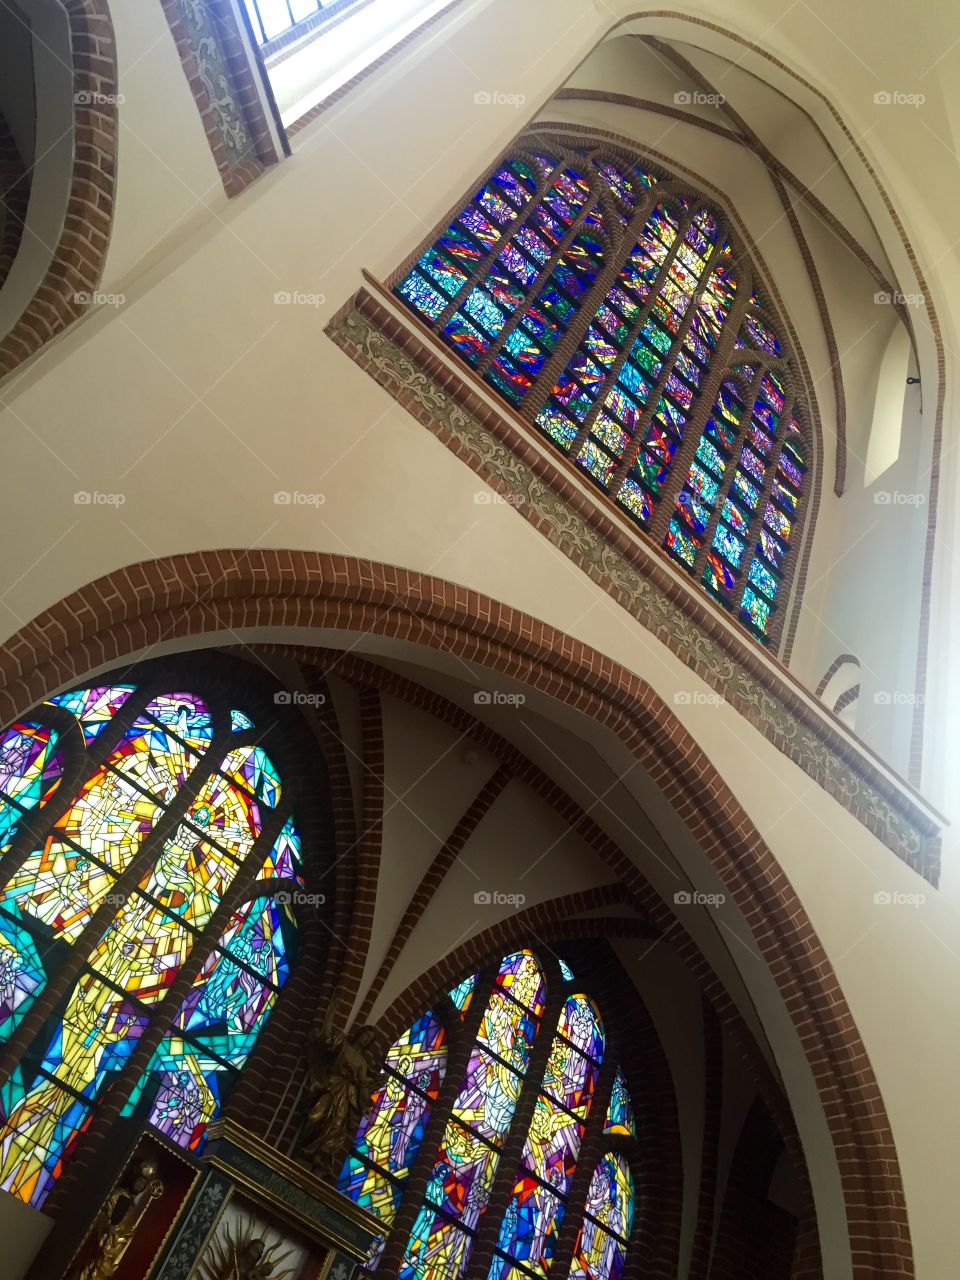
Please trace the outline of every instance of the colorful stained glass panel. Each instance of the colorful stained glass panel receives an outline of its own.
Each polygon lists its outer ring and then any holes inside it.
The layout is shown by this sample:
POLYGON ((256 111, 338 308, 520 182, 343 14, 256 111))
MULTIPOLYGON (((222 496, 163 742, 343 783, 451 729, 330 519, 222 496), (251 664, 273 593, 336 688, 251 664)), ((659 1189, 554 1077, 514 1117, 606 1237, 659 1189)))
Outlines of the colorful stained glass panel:
POLYGON ((481 1049, 475 1048, 468 1066, 464 1081, 453 1107, 453 1115, 492 1143, 500 1145, 509 1128, 522 1087, 522 1077, 481 1049))
MULTIPOLYGON (((559 1228, 563 1217, 564 1203, 551 1191, 529 1176, 521 1174, 505 1211, 501 1225, 497 1248, 537 1275, 545 1276, 555 1252, 559 1228)), ((503 1274, 503 1262, 492 1266, 488 1279, 503 1274)))
POLYGON ((466 1267, 473 1239, 455 1224, 438 1212, 427 1202, 422 1207, 414 1224, 398 1273, 398 1280, 457 1280, 466 1267))
POLYGON ((572 1116, 547 1095, 539 1094, 523 1149, 522 1160, 526 1169, 563 1196, 567 1193, 576 1165, 585 1128, 582 1120, 572 1116))
POLYGON ((351 1155, 346 1161, 338 1178, 338 1189, 365 1210, 373 1214, 386 1224, 392 1223, 399 1205, 402 1190, 382 1174, 366 1165, 356 1156, 351 1155))
POLYGON ((771 609, 769 603, 761 597, 749 587, 745 587, 741 601, 741 617, 762 633, 766 633, 769 622, 771 609))
POLYGON ((7 1039, 27 1012, 46 980, 46 971, 33 937, 13 919, 0 912, 0 1039, 7 1039))
POLYGON ((49 698, 51 704, 65 708, 79 720, 85 740, 89 742, 98 736, 124 704, 134 690, 134 685, 88 687, 49 698))
POLYGON ((374 1096, 371 1108, 361 1123, 354 1145, 357 1154, 399 1178, 404 1178, 421 1144, 432 1104, 418 1094, 406 1088, 396 1077, 389 1076, 374 1096))
POLYGON ((598 1062, 602 1061, 604 1046, 604 1033, 599 1013, 594 1004, 587 996, 580 994, 568 997, 564 1004, 558 1028, 558 1032, 564 1036, 581 1052, 598 1062))
POLYGON ((29 810, 45 803, 58 787, 64 764, 62 752, 57 749, 59 735, 57 731, 34 721, 23 721, 14 724, 0 736, 0 792, 15 801, 19 808, 0 800, 0 845, 5 843, 22 816, 21 810, 29 810))
POLYGON ((468 1229, 475 1228, 486 1206, 499 1157, 496 1151, 471 1132, 452 1120, 447 1125, 433 1170, 428 1181, 425 1196, 427 1203, 455 1218, 468 1229))
POLYGON ((464 979, 449 992, 449 997, 463 1018, 470 1005, 479 974, 473 974, 464 979))
POLYGON ((545 998, 545 981, 540 967, 533 954, 528 951, 521 951, 506 957, 501 965, 496 981, 497 986, 508 992, 516 1001, 529 1010, 538 1018, 542 1015, 545 998))
POLYGON ((622 1069, 618 1068, 613 1082, 610 1100, 604 1126, 604 1134, 636 1137, 636 1123, 633 1105, 622 1069))

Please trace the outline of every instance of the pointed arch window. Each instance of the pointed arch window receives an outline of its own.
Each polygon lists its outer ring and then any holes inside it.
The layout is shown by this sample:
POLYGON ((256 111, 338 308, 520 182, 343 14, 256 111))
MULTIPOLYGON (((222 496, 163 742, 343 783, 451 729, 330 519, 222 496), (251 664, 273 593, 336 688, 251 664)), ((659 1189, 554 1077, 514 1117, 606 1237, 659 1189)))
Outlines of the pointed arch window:
POLYGON ((185 1150, 198 1151, 283 988, 297 951, 297 929, 287 890, 303 884, 300 839, 289 792, 264 741, 283 742, 217 693, 209 696, 147 681, 87 687, 54 697, 0 735, 0 1056, 6 1069, 0 1088, 0 1186, 31 1205, 43 1206, 107 1092, 127 1116, 137 1116, 185 1150))
POLYGON ((549 988, 544 968, 534 952, 524 950, 507 955, 493 972, 469 976, 388 1050, 382 1079, 339 1178, 340 1191, 381 1218, 388 1236, 378 1269, 406 1280, 457 1280, 468 1268, 484 1270, 490 1280, 575 1275, 594 1280, 619 1280, 632 1227, 634 1190, 629 1158, 637 1137, 633 1108, 623 1071, 606 1056, 606 1036, 600 1012, 561 960, 549 988), (442 1065, 429 1075, 434 1091, 411 1083, 417 1068, 408 1050, 411 1042, 421 1043, 423 1026, 433 1027, 432 1044, 440 1044, 442 1065), (405 1194, 412 1178, 421 1190, 411 1199, 405 1194), (416 1097, 416 1121, 410 1120, 410 1093, 416 1097), (451 1073, 448 1056, 464 1065, 451 1073))
POLYGON ((548 442, 756 637, 768 643, 779 636, 807 490, 806 411, 797 392, 796 364, 754 282, 755 270, 716 208, 678 180, 606 145, 534 134, 501 159, 452 220, 395 280, 394 291, 407 307, 532 429, 548 442))

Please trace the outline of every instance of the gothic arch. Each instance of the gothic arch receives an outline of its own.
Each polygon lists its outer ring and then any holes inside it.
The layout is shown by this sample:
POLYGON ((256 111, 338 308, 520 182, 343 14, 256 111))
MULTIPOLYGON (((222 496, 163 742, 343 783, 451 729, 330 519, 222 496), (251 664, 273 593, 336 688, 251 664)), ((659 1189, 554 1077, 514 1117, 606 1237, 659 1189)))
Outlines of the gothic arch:
POLYGON ((496 394, 502 412, 547 446, 555 462, 601 493, 603 506, 631 530, 639 529, 754 636, 782 652, 790 650, 819 497, 820 424, 806 363, 756 250, 724 195, 667 155, 607 130, 541 120, 514 139, 386 282, 391 291, 443 347, 453 349, 467 379, 496 394))
POLYGON ((879 1086, 831 964, 802 905, 759 833, 708 757, 643 680, 587 646, 510 607, 443 580, 345 556, 299 552, 247 551, 193 554, 135 565, 103 578, 54 606, 16 634, 0 652, 1 705, 8 717, 80 675, 138 653, 201 637, 263 638, 273 628, 299 629, 398 639, 453 654, 514 679, 596 721, 621 742, 677 811, 750 925, 757 949, 774 975, 822 1099, 835 1154, 854 1269, 880 1277, 913 1276, 913 1262, 897 1155, 879 1086))
POLYGON ((286 985, 305 956, 314 967, 325 902, 332 901, 325 772, 300 712, 280 705, 275 685, 235 656, 202 654, 124 667, 104 684, 72 692, 56 707, 44 703, 13 735, 10 777, 21 768, 17 748, 25 730, 51 725, 62 773, 50 768, 51 787, 34 807, 5 782, 4 793, 21 799, 4 846, 5 935, 28 958, 31 938, 50 959, 30 973, 5 1035, 0 1067, 6 1086, 4 1186, 56 1219, 86 1178, 98 1178, 150 1126, 183 1151, 198 1151, 206 1140, 206 1125, 220 1112, 286 985), (79 1006, 101 1008, 103 1033, 66 1050, 71 1019, 79 1006), (88 1101, 80 1121, 70 1109, 52 1139, 29 1141, 42 1128, 31 1117, 62 1113, 58 1092, 68 1099, 81 1092, 88 1101), (192 1081, 190 1106, 168 1105, 186 1078, 192 1081), (59 1037, 38 1071, 30 1053, 59 1037), (247 992, 242 1013, 225 993, 235 985, 247 992))
MULTIPOLYGON (((637 1189, 637 1211, 623 1273, 626 1280, 647 1276, 670 1280, 677 1272, 680 1238, 683 1173, 677 1099, 667 1057, 647 1009, 635 992, 626 992, 609 971, 618 967, 613 955, 589 959, 581 952, 576 956, 577 982, 597 1001, 607 1029, 608 1055, 618 1058, 637 1111, 637 1146, 630 1160, 637 1189)), ((647 936, 642 920, 610 914, 587 919, 565 918, 565 911, 575 912, 604 896, 574 895, 566 899, 551 900, 489 928, 435 964, 406 989, 377 1025, 384 1047, 447 991, 447 974, 454 973, 454 979, 497 962, 502 955, 526 947, 547 962, 555 979, 558 966, 552 944, 565 951, 583 939, 597 946, 614 937, 647 936)), ((585 1143, 577 1165, 589 1173, 598 1155, 597 1143, 585 1143)), ((433 1133, 441 1129, 446 1113, 438 1107, 433 1133)), ((412 1181, 405 1196, 414 1200, 422 1188, 412 1181)))

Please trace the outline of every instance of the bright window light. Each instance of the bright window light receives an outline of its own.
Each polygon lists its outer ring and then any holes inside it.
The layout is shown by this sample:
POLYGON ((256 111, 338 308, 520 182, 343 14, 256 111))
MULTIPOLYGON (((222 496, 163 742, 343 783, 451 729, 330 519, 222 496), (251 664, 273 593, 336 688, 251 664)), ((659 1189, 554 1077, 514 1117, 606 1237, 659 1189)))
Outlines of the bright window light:
POLYGON ((255 36, 264 49, 266 64, 283 122, 287 126, 337 90, 433 16, 450 7, 456 0, 357 0, 351 4, 342 0, 330 0, 322 5, 319 0, 244 0, 255 36), (287 37, 279 45, 272 43, 282 36, 287 37))

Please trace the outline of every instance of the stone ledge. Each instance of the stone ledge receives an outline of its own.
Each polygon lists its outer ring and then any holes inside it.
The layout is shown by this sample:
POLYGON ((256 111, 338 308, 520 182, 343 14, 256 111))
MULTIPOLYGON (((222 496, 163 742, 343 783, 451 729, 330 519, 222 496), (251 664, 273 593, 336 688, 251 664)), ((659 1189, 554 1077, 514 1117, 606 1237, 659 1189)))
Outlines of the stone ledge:
POLYGON ((364 288, 328 324, 327 335, 511 505, 739 712, 751 724, 861 822, 896 855, 935 887, 939 880, 942 819, 912 788, 874 759, 830 714, 811 705, 805 690, 759 648, 735 634, 706 597, 696 598, 666 562, 662 562, 566 477, 513 424, 498 414, 444 363, 428 344, 364 288))

